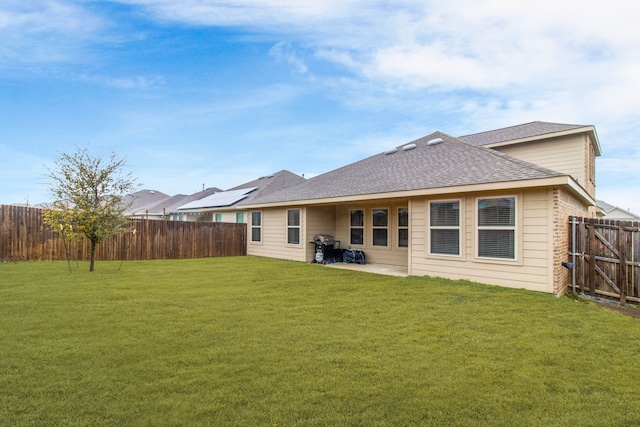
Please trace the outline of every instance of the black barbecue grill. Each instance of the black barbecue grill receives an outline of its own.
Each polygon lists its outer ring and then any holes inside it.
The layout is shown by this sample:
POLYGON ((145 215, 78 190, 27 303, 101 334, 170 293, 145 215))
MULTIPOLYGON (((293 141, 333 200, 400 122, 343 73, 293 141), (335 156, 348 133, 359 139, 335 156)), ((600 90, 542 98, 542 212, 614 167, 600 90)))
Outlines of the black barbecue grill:
POLYGON ((311 244, 314 244, 315 248, 315 255, 314 262, 323 263, 338 261, 339 255, 341 255, 340 244, 341 242, 335 240, 334 236, 326 234, 316 234, 311 244))

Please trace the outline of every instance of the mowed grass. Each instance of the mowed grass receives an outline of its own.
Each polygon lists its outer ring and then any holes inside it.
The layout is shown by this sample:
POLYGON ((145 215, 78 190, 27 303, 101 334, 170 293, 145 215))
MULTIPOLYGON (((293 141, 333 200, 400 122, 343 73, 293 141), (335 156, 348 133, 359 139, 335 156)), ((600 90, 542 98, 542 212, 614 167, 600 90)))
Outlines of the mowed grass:
POLYGON ((429 278, 399 278, 333 269, 317 265, 249 257, 138 262, 98 262, 94 274, 83 264, 69 273, 66 262, 0 264, 0 425, 65 426, 167 425, 258 426, 400 426, 423 425, 450 426, 640 426, 640 321, 589 304, 539 293, 429 278))

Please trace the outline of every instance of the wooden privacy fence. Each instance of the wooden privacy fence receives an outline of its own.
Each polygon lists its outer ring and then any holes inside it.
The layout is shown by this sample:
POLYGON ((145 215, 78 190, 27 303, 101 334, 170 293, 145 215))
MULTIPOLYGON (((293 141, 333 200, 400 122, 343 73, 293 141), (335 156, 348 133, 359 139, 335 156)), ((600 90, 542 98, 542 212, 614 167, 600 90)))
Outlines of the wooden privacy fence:
MULTIPOLYGON (((125 231, 104 241, 96 249, 96 260, 139 260, 214 257, 246 255, 246 224, 203 222, 192 222, 157 220, 131 220, 127 225, 125 231)), ((84 237, 76 241, 65 240, 44 223, 41 209, 28 207, 0 205, 0 260, 6 261, 37 260, 88 260, 90 256, 90 241, 84 237)))
POLYGON ((571 236, 569 253, 575 261, 574 267, 572 272, 575 276, 575 287, 593 296, 601 296, 619 299, 622 304, 629 301, 640 302, 639 286, 640 282, 640 222, 625 221, 570 217, 571 236))

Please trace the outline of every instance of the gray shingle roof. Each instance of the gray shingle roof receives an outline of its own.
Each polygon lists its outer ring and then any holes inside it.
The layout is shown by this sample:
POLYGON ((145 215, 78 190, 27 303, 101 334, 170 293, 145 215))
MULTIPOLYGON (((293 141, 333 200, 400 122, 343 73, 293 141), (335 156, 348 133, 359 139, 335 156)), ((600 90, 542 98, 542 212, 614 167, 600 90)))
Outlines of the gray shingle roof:
POLYGON ((127 214, 133 214, 137 212, 145 212, 146 209, 155 205, 169 198, 170 196, 164 193, 154 190, 144 189, 123 197, 123 202, 128 205, 130 205, 127 211, 127 214))
POLYGON ((180 194, 172 196, 169 196, 161 192, 153 190, 144 190, 125 196, 125 201, 133 200, 133 204, 127 212, 128 215, 141 214, 150 214, 159 215, 166 213, 176 212, 177 207, 188 202, 202 198, 214 193, 223 191, 216 187, 212 187, 190 195, 184 195, 180 194))
POLYGON ((254 204, 284 202, 373 194, 457 186, 554 177, 562 174, 503 154, 491 149, 475 146, 440 132, 435 133, 399 147, 391 154, 382 153, 315 177, 275 193, 255 197, 250 203, 243 200, 243 204, 254 204), (436 138, 442 138, 443 142, 436 145, 428 145, 427 142, 436 138), (415 143, 415 148, 406 151, 402 148, 415 143))
POLYGON ((585 125, 564 124, 537 121, 500 129, 473 134, 459 137, 459 139, 471 144, 480 146, 538 136, 577 129, 585 127, 585 125))
POLYGON ((253 181, 245 183, 228 190, 236 190, 246 188, 256 187, 258 190, 249 193, 247 197, 237 204, 240 205, 250 204, 254 199, 272 194, 299 183, 305 182, 306 179, 287 170, 282 170, 280 171, 268 176, 261 177, 253 181))
POLYGON ((209 208, 226 207, 236 204, 241 200, 247 197, 250 192, 254 191, 257 187, 248 187, 241 189, 224 191, 213 194, 207 197, 184 204, 178 207, 179 211, 188 210, 196 210, 209 208))
POLYGON ((181 194, 175 195, 148 208, 149 213, 163 214, 164 213, 168 214, 177 212, 179 207, 193 201, 202 199, 216 193, 222 192, 222 190, 216 187, 212 187, 190 195, 183 195, 181 194))
POLYGON ((604 211, 604 212, 608 212, 616 208, 615 206, 609 204, 604 201, 600 200, 596 200, 596 205, 604 211))
POLYGON ((629 219, 629 217, 634 217, 640 219, 640 216, 626 209, 616 206, 609 204, 602 200, 596 200, 596 205, 603 210, 606 214, 605 219, 617 219, 615 215, 611 213, 616 209, 620 211, 625 212, 624 218, 619 219, 629 219))

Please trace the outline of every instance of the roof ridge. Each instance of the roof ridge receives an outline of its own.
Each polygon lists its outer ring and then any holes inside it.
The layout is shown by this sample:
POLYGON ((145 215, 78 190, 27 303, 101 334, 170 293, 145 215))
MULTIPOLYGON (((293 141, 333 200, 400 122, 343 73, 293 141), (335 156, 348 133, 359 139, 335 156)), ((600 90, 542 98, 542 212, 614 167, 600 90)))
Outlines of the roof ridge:
POLYGON ((537 120, 533 121, 499 128, 480 132, 475 132, 470 134, 464 135, 459 136, 458 138, 465 138, 473 136, 480 135, 502 131, 509 129, 519 128, 530 125, 539 124, 543 124, 559 126, 564 126, 571 127, 572 129, 589 126, 589 125, 565 123, 551 122, 537 120))
POLYGON ((542 123, 539 121, 532 121, 526 123, 515 125, 507 126, 495 129, 482 131, 480 132, 476 132, 464 135, 461 135, 456 138, 462 138, 477 135, 485 134, 503 130, 510 129, 526 125, 530 125, 536 123, 542 123))

